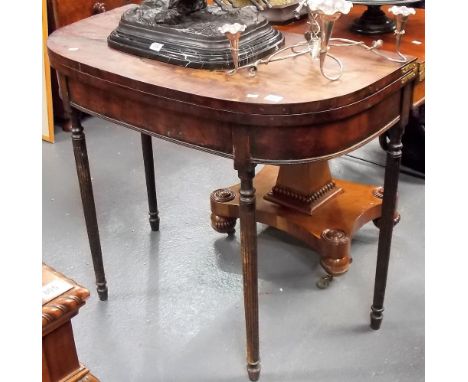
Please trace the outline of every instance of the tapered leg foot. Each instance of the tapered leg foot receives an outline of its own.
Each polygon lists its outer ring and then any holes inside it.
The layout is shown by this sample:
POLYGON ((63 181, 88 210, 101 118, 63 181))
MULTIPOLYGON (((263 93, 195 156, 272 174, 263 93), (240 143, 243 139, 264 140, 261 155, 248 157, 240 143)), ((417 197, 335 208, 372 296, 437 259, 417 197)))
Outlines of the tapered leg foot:
POLYGON ((97 284, 97 291, 100 301, 106 301, 108 298, 108 289, 106 284, 105 283, 103 284, 97 284))
POLYGON ((260 376, 260 371, 261 369, 260 362, 255 362, 257 363, 248 363, 247 366, 247 370, 249 378, 252 381, 258 381, 258 380, 260 376))
POLYGON ((147 189, 149 212, 149 220, 150 226, 152 231, 159 231, 159 221, 160 223, 157 201, 156 188, 155 181, 154 162, 152 145, 151 136, 141 133, 141 138, 143 157, 144 161, 145 175, 147 189))
POLYGON ((385 309, 380 309, 374 308, 372 305, 371 310, 370 316, 371 320, 371 324, 370 325, 373 330, 379 330, 381 326, 381 324, 383 320, 383 310, 385 309))
POLYGON ((151 212, 149 213, 150 219, 149 217, 150 226, 152 231, 159 231, 159 226, 160 220, 157 212, 155 213, 151 213, 151 212))

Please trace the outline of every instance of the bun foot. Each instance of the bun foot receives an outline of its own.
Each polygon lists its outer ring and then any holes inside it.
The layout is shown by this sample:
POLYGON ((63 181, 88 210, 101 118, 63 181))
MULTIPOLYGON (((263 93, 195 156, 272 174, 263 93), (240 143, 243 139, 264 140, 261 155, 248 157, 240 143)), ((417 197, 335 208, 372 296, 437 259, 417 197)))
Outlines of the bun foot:
POLYGON ((371 314, 370 312, 371 323, 370 325, 373 330, 378 330, 380 329, 383 318, 383 310, 385 309, 377 309, 373 307, 371 307, 371 314))
POLYGON ((100 285, 98 283, 97 287, 97 291, 100 301, 106 301, 108 298, 108 289, 106 284, 100 285))
POLYGON ((237 218, 233 217, 229 217, 217 215, 212 211, 215 211, 217 206, 223 203, 229 202, 235 199, 236 193, 226 187, 225 189, 219 189, 212 192, 210 196, 211 208, 212 213, 211 216, 211 225, 214 230, 220 233, 226 233, 230 235, 234 234, 235 230, 234 228, 236 223, 237 218))
POLYGON ((236 218, 226 217, 220 216, 213 214, 211 214, 211 225, 214 230, 220 233, 233 234, 235 233, 236 218))
POLYGON ((326 229, 322 232, 321 237, 322 251, 324 255, 320 261, 323 268, 328 275, 335 276, 341 275, 347 272, 352 261, 349 255, 351 242, 350 238, 342 229, 326 229))
POLYGON ((252 381, 258 381, 258 380, 260 376, 260 371, 261 367, 260 366, 260 362, 255 362, 257 363, 248 363, 247 366, 247 370, 249 378, 252 381))

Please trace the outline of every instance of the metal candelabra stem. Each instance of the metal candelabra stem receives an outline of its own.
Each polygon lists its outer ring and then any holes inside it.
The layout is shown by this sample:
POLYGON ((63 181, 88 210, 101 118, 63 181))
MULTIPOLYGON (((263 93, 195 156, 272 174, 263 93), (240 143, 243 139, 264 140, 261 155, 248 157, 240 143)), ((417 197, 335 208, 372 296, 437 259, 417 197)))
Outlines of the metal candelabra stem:
POLYGON ((404 6, 400 7, 395 6, 389 9, 395 16, 396 29, 395 34, 395 49, 398 59, 378 50, 383 46, 383 40, 376 40, 369 47, 364 42, 341 38, 331 38, 334 24, 343 13, 349 12, 350 5, 342 5, 343 1, 337 0, 337 5, 331 12, 327 9, 328 3, 324 0, 301 0, 294 13, 299 15, 302 8, 307 5, 309 12, 309 28, 305 33, 305 41, 279 49, 268 57, 243 66, 239 66, 239 42, 241 32, 245 30, 245 26, 237 24, 224 25, 220 30, 229 39, 234 66, 233 70, 228 71, 228 74, 234 74, 241 69, 247 69, 250 75, 255 75, 259 65, 266 65, 272 62, 284 60, 301 56, 307 54, 314 60, 319 60, 321 74, 330 81, 335 81, 341 78, 343 71, 343 64, 339 59, 328 52, 330 46, 341 47, 358 46, 390 61, 400 63, 405 63, 409 60, 400 51, 401 40, 410 14, 415 14, 415 10, 404 6), (324 68, 327 57, 333 60, 338 66, 338 74, 333 76, 326 73, 324 68), (321 2, 325 4, 325 8, 321 9, 321 2))

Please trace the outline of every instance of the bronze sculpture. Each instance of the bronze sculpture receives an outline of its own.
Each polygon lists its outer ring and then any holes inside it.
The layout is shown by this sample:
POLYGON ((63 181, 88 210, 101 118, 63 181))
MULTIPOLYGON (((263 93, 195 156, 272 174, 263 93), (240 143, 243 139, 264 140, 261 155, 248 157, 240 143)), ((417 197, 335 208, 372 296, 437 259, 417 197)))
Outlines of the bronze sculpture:
POLYGON ((141 19, 145 19, 148 23, 163 24, 176 24, 184 16, 200 10, 206 8, 207 4, 206 0, 144 0, 139 8, 135 11, 141 19))

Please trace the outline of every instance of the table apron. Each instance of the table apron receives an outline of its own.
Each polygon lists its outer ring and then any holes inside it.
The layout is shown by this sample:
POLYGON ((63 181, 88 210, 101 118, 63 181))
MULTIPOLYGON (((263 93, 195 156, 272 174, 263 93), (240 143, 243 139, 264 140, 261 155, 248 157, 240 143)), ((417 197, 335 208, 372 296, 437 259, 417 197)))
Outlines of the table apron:
POLYGON ((363 100, 365 107, 360 107, 356 113, 356 107, 342 108, 340 118, 325 120, 325 113, 318 117, 314 114, 299 116, 288 116, 296 119, 297 125, 278 125, 276 119, 287 116, 268 116, 276 121, 270 126, 256 125, 252 119, 237 122, 218 120, 215 110, 202 109, 196 105, 179 103, 144 93, 126 90, 118 87, 107 88, 92 85, 71 77, 67 77, 68 94, 71 105, 83 111, 139 131, 180 144, 226 157, 233 157, 233 142, 232 135, 237 128, 247 126, 251 136, 251 154, 253 162, 281 164, 304 163, 336 157, 360 147, 393 126, 399 119, 401 91, 401 85, 388 87, 371 99, 363 100), (353 109, 354 113, 347 113, 353 109))

